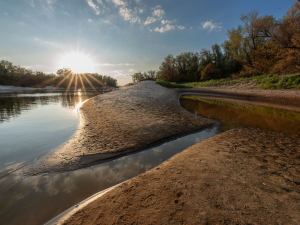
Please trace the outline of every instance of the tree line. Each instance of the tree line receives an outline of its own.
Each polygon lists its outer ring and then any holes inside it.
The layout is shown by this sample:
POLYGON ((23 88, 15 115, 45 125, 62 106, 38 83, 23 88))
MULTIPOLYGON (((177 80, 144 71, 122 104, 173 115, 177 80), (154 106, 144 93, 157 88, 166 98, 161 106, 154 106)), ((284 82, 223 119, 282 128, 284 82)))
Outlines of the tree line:
MULTIPOLYGON (((210 49, 202 49, 199 53, 185 52, 175 56, 171 54, 165 57, 156 74, 156 78, 166 81, 179 82, 184 82, 205 80, 231 76, 236 77, 240 76, 243 77, 266 74, 292 74, 300 72, 300 2, 296 1, 282 19, 276 20, 273 16, 269 15, 259 16, 258 11, 253 11, 247 14, 242 14, 240 18, 242 24, 235 28, 229 29, 227 32, 228 39, 221 44, 213 44, 210 49)), ((141 76, 139 72, 132 76, 133 80, 143 80, 146 76, 141 76)))
POLYGON ((48 74, 38 71, 34 71, 18 66, 13 65, 12 63, 4 60, 0 61, 0 85, 9 85, 25 87, 45 87, 47 86, 68 88, 73 87, 81 88, 100 87, 108 86, 117 87, 117 80, 109 76, 97 74, 98 73, 89 73, 75 74, 71 70, 67 68, 59 69, 56 74, 52 73, 48 74))

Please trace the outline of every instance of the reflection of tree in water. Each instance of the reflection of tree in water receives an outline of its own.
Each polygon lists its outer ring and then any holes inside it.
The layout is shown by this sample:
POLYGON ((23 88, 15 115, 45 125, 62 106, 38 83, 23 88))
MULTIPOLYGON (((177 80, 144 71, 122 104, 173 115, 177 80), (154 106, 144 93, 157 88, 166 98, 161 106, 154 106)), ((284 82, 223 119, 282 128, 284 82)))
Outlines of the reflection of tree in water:
POLYGON ((16 118, 25 112, 31 110, 36 109, 40 104, 41 106, 60 102, 63 107, 71 109, 74 109, 77 104, 81 101, 82 102, 89 98, 101 93, 93 92, 77 92, 69 92, 67 93, 50 93, 28 94, 10 94, 0 95, 0 123, 8 120, 12 118, 16 118))

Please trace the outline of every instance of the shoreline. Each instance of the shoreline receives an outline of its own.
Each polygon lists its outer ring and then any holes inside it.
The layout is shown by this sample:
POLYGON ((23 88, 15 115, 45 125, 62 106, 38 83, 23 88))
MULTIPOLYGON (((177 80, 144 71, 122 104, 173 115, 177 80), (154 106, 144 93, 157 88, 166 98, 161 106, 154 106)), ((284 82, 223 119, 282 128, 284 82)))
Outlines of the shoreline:
MULTIPOLYGON (((76 223, 80 220, 82 223, 82 219, 87 217, 87 218, 91 219, 95 222, 95 218, 93 219, 94 215, 86 217, 86 213, 84 213, 84 216, 81 214, 90 210, 94 211, 96 207, 98 210, 99 208, 99 204, 106 207, 113 207, 113 208, 109 210, 113 210, 114 206, 111 206, 111 201, 106 201, 110 198, 106 196, 109 195, 113 195, 111 194, 116 192, 119 194, 113 194, 115 197, 120 195, 124 197, 125 194, 125 198, 126 197, 128 193, 130 194, 131 191, 129 192, 124 191, 132 182, 139 185, 140 182, 144 182, 144 176, 147 176, 148 173, 153 173, 153 170, 155 175, 160 176, 164 180, 162 184, 166 184, 168 183, 164 179, 168 179, 166 175, 161 173, 159 168, 166 166, 168 171, 171 164, 172 169, 176 171, 175 165, 179 164, 178 161, 178 155, 182 155, 185 156, 180 158, 183 158, 188 159, 185 155, 188 153, 185 153, 191 149, 199 149, 197 150, 203 149, 198 147, 202 142, 201 142, 199 142, 199 143, 195 145, 190 147, 182 152, 173 157, 159 166, 153 169, 152 170, 140 175, 137 177, 131 179, 131 180, 127 181, 109 189, 109 193, 108 191, 104 196, 102 194, 99 196, 97 194, 93 196, 91 198, 93 197, 93 201, 89 201, 88 204, 85 204, 77 208, 76 206, 74 207, 72 212, 65 216, 61 220, 57 221, 52 221, 56 219, 55 218, 48 222, 52 222, 49 224, 59 224, 63 224, 66 219, 68 224, 76 223), (173 161, 170 164, 169 161, 173 161), (119 191, 120 188, 123 191, 119 191), (137 182, 135 181, 138 180, 137 182)), ((237 133, 247 133, 251 135, 254 135, 261 131, 245 129, 241 129, 237 130, 232 130, 216 136, 207 140, 203 142, 211 142, 205 146, 208 148, 214 147, 215 143, 215 141, 210 140, 215 138, 220 140, 220 136, 225 135, 229 132, 237 133)), ((259 134, 261 134, 266 137, 268 137, 275 140, 276 139, 282 140, 284 138, 288 138, 286 139, 293 140, 286 137, 282 135, 277 135, 270 133, 263 132, 259 134), (272 137, 273 136, 271 135, 276 136, 276 138, 272 137)), ((231 141, 236 143, 236 134, 232 135, 228 135, 230 136, 227 141, 231 141)), ((176 91, 178 97, 185 91, 181 89, 180 91, 176 91)), ((255 144, 260 145, 264 146, 265 145, 264 140, 260 140, 260 143, 255 144)), ((247 148, 248 146, 244 144, 239 143, 241 148, 247 148)), ((132 215, 127 211, 126 217, 131 217, 132 215)), ((133 190, 133 194, 135 195, 139 192, 137 190, 133 190)), ((245 142, 245 137, 240 139, 242 143, 245 142)), ((135 210, 138 210, 136 211, 142 210, 139 205, 135 210)), ((245 99, 250 99, 246 97, 248 96, 239 95, 241 96, 245 99)), ((281 156, 281 161, 282 159, 286 160, 285 156, 281 156)), ((300 183, 300 180, 298 181, 296 176, 296 183, 300 183)), ((259 178, 260 174, 254 174, 259 178)), ((278 102, 278 97, 277 99, 276 97, 275 102, 278 102)), ((297 152, 299 152, 299 148, 298 150, 295 146, 293 147, 297 149, 297 152)), ((298 193, 299 189, 298 191, 296 187, 295 191, 298 193)), ((122 199, 122 202, 128 200, 128 197, 127 200, 122 199)), ((274 100, 275 99, 271 99, 271 102, 274 102, 274 100)), ((150 222, 156 221, 151 219, 149 222, 152 221, 150 222)), ((216 94, 220 94, 220 92, 215 92, 216 94)), ((285 147, 283 148, 286 150, 289 148, 285 147)), ((151 179, 149 180, 152 182, 155 180, 151 179)), ((151 188, 149 191, 149 189, 146 191, 151 192, 151 188)), ((114 222, 118 223, 119 219, 114 222)), ((231 173, 237 172, 235 171, 231 171, 231 173)), ((300 221, 298 217, 296 221, 300 221)), ((227 149, 227 151, 231 152, 232 151, 227 149)), ((195 185, 197 185, 197 182, 194 182, 195 185)), ((127 204, 132 205, 132 202, 127 204)), ((129 224, 129 221, 124 222, 129 224)), ((214 91, 209 92, 213 94, 214 91)), ((80 202, 77 206, 82 204, 80 202)), ((282 218, 283 215, 278 216, 282 218)), ((84 221, 87 222, 91 222, 91 220, 89 221, 84 221)), ((266 101, 270 101, 270 97, 269 99, 266 101)), ((95 155, 91 155, 92 158, 95 155)), ((105 221, 101 221, 102 224, 105 221)), ((295 180, 293 179, 295 178, 291 179, 289 180, 295 180)), ((241 214, 239 216, 242 218, 241 214)), ((236 147, 233 148, 236 150, 236 147)), ((135 223, 137 221, 135 220, 134 220, 135 223)), ((265 168, 263 164, 262 166, 265 168)), ((235 174, 235 176, 239 176, 237 175, 235 174)), ((256 217, 256 219, 260 219, 258 218, 256 217)), ((182 172, 178 173, 181 174, 182 172)), ((222 218, 223 219, 218 219, 220 220, 224 219, 222 218)), ((261 96, 260 99, 262 99, 261 96)), ((266 99, 265 97, 265 99, 264 103, 266 99)), ((187 165, 187 163, 184 164, 187 165)), ((155 193, 152 194, 155 195, 155 193)), ((288 200, 291 201, 291 199, 288 200)), ((229 93, 224 93, 227 94, 229 93)), ((256 97, 257 99, 257 94, 256 97)), ((276 174, 276 169, 275 172, 276 174)), ((110 215, 113 216, 115 215, 110 215)), ((219 223, 222 224, 224 223, 219 223)))
POLYGON ((81 106, 80 111, 81 122, 76 132, 73 137, 38 161, 22 170, 23 175, 35 175, 43 173, 62 172, 74 170, 87 167, 140 151, 144 149, 173 138, 198 131, 217 123, 218 122, 209 119, 201 118, 191 113, 180 107, 179 100, 180 92, 162 87, 153 81, 146 81, 127 87, 123 87, 118 90, 94 97, 81 106))
POLYGON ((198 143, 188 148, 157 167, 108 190, 105 194, 100 195, 87 204, 80 205, 67 215, 48 224, 87 224, 91 223, 104 224, 138 224, 142 223, 165 224, 244 224, 262 223, 273 224, 299 224, 300 220, 298 205, 300 198, 300 177, 296 171, 300 171, 300 139, 287 137, 283 135, 251 129, 233 129, 198 143))
POLYGON ((185 88, 175 88, 183 92, 196 93, 212 94, 217 95, 227 96, 231 98, 238 98, 256 101, 262 101, 278 103, 290 105, 300 105, 300 90, 298 89, 271 90, 269 89, 247 88, 230 86, 226 86, 222 87, 207 87, 185 88))
POLYGON ((231 97, 237 98, 236 102, 241 99, 265 102, 286 104, 281 108, 292 109, 296 106, 300 105, 300 90, 290 90, 281 97, 282 90, 259 90, 235 88, 230 87, 222 88, 184 88, 168 89, 154 83, 154 81, 144 81, 131 86, 123 87, 116 91, 97 96, 91 99, 79 109, 79 125, 74 135, 65 143, 53 150, 41 159, 34 163, 22 169, 23 175, 34 175, 43 173, 64 172, 80 169, 138 152, 142 150, 180 136, 192 133, 217 123, 217 122, 194 115, 184 109, 180 106, 179 99, 180 95, 206 94, 211 95, 216 98, 222 98, 231 97), (177 120, 165 121, 163 125, 156 123, 161 127, 156 129, 156 132, 166 131, 169 133, 162 135, 156 133, 154 138, 148 138, 153 134, 153 130, 151 126, 159 116, 169 114, 168 118, 172 117, 174 109, 180 112, 180 116, 176 113, 177 120), (128 120, 135 116, 150 116, 144 111, 151 110, 156 111, 156 108, 161 108, 154 119, 145 119, 141 118, 133 128, 124 118, 128 120), (194 119, 198 120, 199 124, 184 130, 182 129, 186 123, 177 124, 175 132, 168 132, 175 127, 169 125, 178 122, 182 117, 187 118, 189 122, 194 119), (144 131, 150 129, 146 134, 137 138, 127 137, 131 134, 134 135, 138 132, 144 131), (103 111, 101 116, 108 117, 108 121, 99 120, 100 115, 96 112, 99 107, 103 111), (95 123, 97 124, 105 122, 103 126, 99 126, 94 129, 90 125, 95 123), (97 146, 97 142, 111 142, 107 145, 97 146), (157 88, 158 96, 150 96, 155 88, 157 88), (111 116, 116 106, 120 105, 118 112, 111 116), (145 94, 143 89, 147 89, 146 98, 139 96, 145 94), (119 124, 113 124, 115 117, 119 124), (122 125, 129 128, 122 131, 122 125), (292 105, 286 105, 292 100, 294 100, 292 105), (101 141, 96 137, 104 136, 101 141), (110 109, 106 110, 104 109, 110 104, 110 109), (114 140, 110 140, 110 136, 114 136, 114 140), (114 149, 115 142, 119 142, 114 149), (125 140, 125 146, 118 146, 118 144, 124 145, 125 140), (114 128, 117 132, 111 132, 114 128), (105 106, 100 106, 105 102, 105 106), (167 97, 169 101, 165 102, 167 97), (135 97, 134 101, 130 100, 135 97), (110 134, 106 134, 108 130, 110 134), (166 110, 170 112, 165 113, 166 110))

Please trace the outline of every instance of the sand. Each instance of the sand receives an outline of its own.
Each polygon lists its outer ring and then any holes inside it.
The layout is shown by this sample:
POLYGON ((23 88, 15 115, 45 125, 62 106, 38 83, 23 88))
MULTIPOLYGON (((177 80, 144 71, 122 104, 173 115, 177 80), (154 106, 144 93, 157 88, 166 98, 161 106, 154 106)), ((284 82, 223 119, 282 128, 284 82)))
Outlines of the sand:
POLYGON ((274 90, 268 89, 259 89, 254 87, 250 87, 241 85, 234 85, 236 86, 231 86, 209 87, 186 88, 179 89, 183 92, 202 93, 225 95, 229 97, 236 97, 250 100, 259 101, 266 101, 279 103, 283 104, 294 105, 300 105, 300 89, 278 89, 274 90))
POLYGON ((120 185, 78 211, 66 220, 59 222, 65 224, 300 224, 299 202, 300 198, 300 142, 298 138, 291 138, 278 134, 263 132, 258 130, 240 129, 226 132, 196 144, 190 147, 163 164, 120 185))
POLYGON ((37 162, 23 169, 24 175, 34 175, 42 173, 60 172, 73 170, 83 168, 135 152, 165 140, 169 138, 197 131, 216 123, 217 122, 208 119, 202 118, 188 112, 180 107, 179 100, 180 91, 172 89, 168 89, 154 83, 154 81, 144 81, 128 87, 124 87, 119 90, 96 96, 84 103, 80 110, 80 124, 74 136, 68 141, 37 162))
MULTIPOLYGON (((57 224, 300 224, 300 146, 299 137, 292 137, 250 129, 238 129, 226 132, 196 144, 157 167, 117 186, 77 208, 57 222, 57 224)), ((170 137, 195 131, 211 125, 216 122, 192 115, 180 107, 178 99, 181 93, 188 91, 230 95, 230 96, 295 105, 299 105, 299 90, 290 90, 286 92, 265 90, 239 90, 230 88, 168 89, 159 86, 148 80, 120 90, 96 97, 86 102, 81 109, 81 122, 77 132, 73 138, 31 167, 27 168, 24 172, 32 175, 45 172, 58 172, 81 168, 138 150, 170 137)))

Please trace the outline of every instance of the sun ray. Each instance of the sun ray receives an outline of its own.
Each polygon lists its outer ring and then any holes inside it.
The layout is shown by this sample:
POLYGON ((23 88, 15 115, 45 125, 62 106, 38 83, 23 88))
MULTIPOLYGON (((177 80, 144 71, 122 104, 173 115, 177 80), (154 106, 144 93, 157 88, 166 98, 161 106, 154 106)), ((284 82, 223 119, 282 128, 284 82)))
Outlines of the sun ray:
POLYGON ((66 90, 65 93, 67 93, 69 91, 70 87, 72 84, 73 78, 74 80, 74 76, 75 75, 71 76, 71 80, 70 80, 66 90))
POLYGON ((77 90, 77 86, 78 78, 78 74, 76 72, 75 77, 75 90, 77 90))
POLYGON ((90 81, 85 75, 86 74, 82 74, 86 80, 92 88, 92 90, 93 88, 95 92, 99 92, 97 90, 90 81))
POLYGON ((57 84, 56 89, 69 77, 72 73, 70 70, 69 72, 66 77, 65 77, 57 84))
POLYGON ((48 84, 58 78, 60 76, 54 76, 56 77, 49 78, 49 79, 42 82, 38 85, 39 88, 43 86, 48 84))
POLYGON ((85 93, 85 88, 82 78, 81 74, 78 75, 83 89, 85 93))
POLYGON ((104 87, 108 86, 106 85, 102 82, 97 79, 91 75, 90 74, 86 74, 98 83, 104 87))

